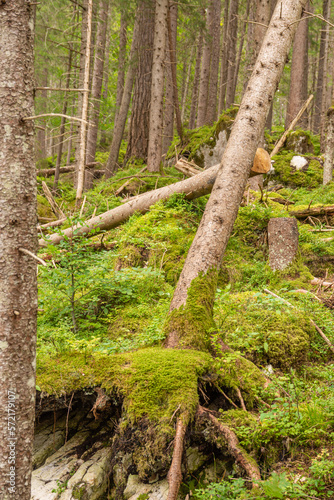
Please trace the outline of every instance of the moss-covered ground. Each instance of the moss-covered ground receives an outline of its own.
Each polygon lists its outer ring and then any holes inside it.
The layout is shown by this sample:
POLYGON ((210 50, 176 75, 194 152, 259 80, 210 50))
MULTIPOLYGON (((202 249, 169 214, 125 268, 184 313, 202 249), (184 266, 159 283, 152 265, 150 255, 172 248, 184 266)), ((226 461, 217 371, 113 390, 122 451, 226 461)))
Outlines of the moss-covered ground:
MULTIPOLYGON (((245 196, 218 275, 218 290, 212 295, 216 285, 202 277, 195 284, 187 310, 170 317, 176 329, 180 327, 180 319, 193 325, 195 338, 205 317, 205 334, 197 345, 189 338, 184 339, 185 346, 192 345, 200 350, 166 350, 162 348, 169 304, 186 256, 204 209, 207 197, 188 203, 181 194, 158 203, 145 215, 134 214, 126 223, 104 234, 97 234, 91 241, 113 244, 111 249, 98 251, 91 249, 81 240, 65 241, 61 246, 41 251, 49 266, 39 268, 39 296, 37 386, 44 394, 59 395, 100 386, 110 395, 123 401, 126 420, 132 425, 144 418, 162 429, 169 440, 173 438, 173 421, 176 412, 187 412, 193 418, 203 390, 223 392, 227 398, 219 420, 234 430, 244 448, 260 465, 263 481, 257 497, 252 497, 242 480, 218 481, 207 487, 199 477, 183 485, 184 493, 197 489, 196 498, 204 500, 220 498, 334 498, 334 356, 310 322, 312 318, 334 344, 333 311, 330 307, 332 290, 311 285, 312 277, 334 279, 334 239, 334 232, 320 230, 333 228, 332 216, 298 220, 299 250, 295 260, 284 272, 272 271, 268 263, 267 225, 271 217, 289 217, 293 211, 334 202, 334 184, 321 186, 322 167, 318 160, 311 159, 308 170, 296 172, 289 166, 294 151, 285 149, 274 158, 276 173, 262 194, 253 192, 245 196), (265 292, 265 287, 285 299, 291 306, 265 292), (239 389, 248 411, 240 410, 239 389), (215 360, 208 352, 213 345, 219 355, 215 360), (281 205, 276 199, 290 201, 291 205, 281 205), (275 192, 271 189, 279 184, 284 185, 275 192), (231 350, 221 349, 226 344, 231 350)), ((98 214, 121 204, 124 197, 135 195, 179 180, 183 176, 171 167, 153 177, 135 177, 144 166, 132 164, 108 181, 99 180, 88 194, 82 218, 89 218, 95 209, 98 214), (131 176, 130 183, 120 196, 115 196, 116 190, 131 176)), ((68 174, 60 184, 57 200, 67 214, 75 214, 75 194, 68 174)), ((38 209, 41 220, 54 218, 40 190, 38 209)), ((196 153, 196 131, 178 152, 196 153)), ((147 472, 140 456, 137 461, 138 469, 147 472)), ((213 138, 213 129, 201 132, 213 138)), ((53 179, 45 179, 51 188, 53 179)), ((235 469, 235 477, 241 472, 235 469)))

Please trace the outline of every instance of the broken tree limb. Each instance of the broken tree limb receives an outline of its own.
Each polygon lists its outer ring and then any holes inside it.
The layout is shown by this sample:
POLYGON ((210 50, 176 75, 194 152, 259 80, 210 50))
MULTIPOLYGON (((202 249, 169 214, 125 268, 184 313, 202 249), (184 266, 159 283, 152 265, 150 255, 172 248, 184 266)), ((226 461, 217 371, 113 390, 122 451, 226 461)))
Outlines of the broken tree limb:
POLYGON ((64 224, 64 222, 68 219, 64 218, 61 218, 63 219, 56 220, 42 225, 38 225, 38 229, 41 230, 43 230, 54 227, 58 227, 64 224))
MULTIPOLYGON (((55 168, 52 168, 48 169, 40 169, 36 171, 36 176, 47 177, 45 178, 55 175, 55 168)), ((72 172, 74 172, 76 168, 75 166, 63 166, 65 167, 60 167, 60 174, 72 172)), ((94 177, 102 177, 105 173, 104 169, 94 169, 93 172, 94 177)), ((91 170, 93 167, 93 165, 89 164, 85 166, 87 170, 91 170)))
POLYGON ((298 219, 302 219, 306 218, 310 216, 318 216, 332 214, 334 213, 334 205, 329 205, 331 206, 323 206, 311 208, 308 208, 304 210, 292 211, 289 213, 298 219))
POLYGON ((276 155, 283 145, 289 132, 292 130, 299 120, 309 105, 313 98, 313 95, 310 95, 306 102, 305 102, 300 110, 288 128, 276 144, 273 150, 270 155, 270 157, 274 157, 275 153, 276 155))
POLYGON ((42 183, 42 188, 45 195, 55 215, 59 218, 66 218, 65 214, 62 211, 54 199, 48 187, 44 181, 42 183))

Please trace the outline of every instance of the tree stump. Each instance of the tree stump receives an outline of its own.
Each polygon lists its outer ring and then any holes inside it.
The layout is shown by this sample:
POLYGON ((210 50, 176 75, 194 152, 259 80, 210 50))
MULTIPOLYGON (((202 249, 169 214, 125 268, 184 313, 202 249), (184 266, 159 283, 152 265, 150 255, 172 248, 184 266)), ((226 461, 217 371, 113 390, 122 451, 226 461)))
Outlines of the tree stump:
POLYGON ((269 221, 268 228, 269 259, 269 265, 274 270, 284 270, 293 261, 298 249, 298 238, 299 234, 298 231, 297 220, 293 218, 274 218, 269 221))

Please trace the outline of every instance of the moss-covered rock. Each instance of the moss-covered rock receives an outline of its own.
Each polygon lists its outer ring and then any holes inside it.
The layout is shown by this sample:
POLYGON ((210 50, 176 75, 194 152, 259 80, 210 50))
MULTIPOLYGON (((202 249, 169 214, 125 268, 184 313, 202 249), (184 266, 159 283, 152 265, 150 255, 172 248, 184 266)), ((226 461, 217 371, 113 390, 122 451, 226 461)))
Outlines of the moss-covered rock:
POLYGON ((220 162, 224 150, 228 141, 234 121, 236 115, 238 111, 238 107, 233 107, 223 113, 218 120, 213 126, 206 126, 193 130, 187 130, 182 143, 177 139, 171 145, 166 159, 175 157, 175 147, 177 150, 178 154, 192 160, 199 166, 203 168, 207 168, 220 162))
POLYGON ((287 136, 285 144, 285 148, 299 154, 314 153, 314 147, 311 138, 311 134, 307 131, 302 130, 298 129, 300 130, 291 131, 287 136))
POLYGON ((314 188, 322 184, 323 170, 318 160, 310 160, 309 165, 306 171, 301 170, 297 170, 291 167, 290 162, 295 154, 296 153, 284 150, 273 157, 275 173, 276 173, 277 180, 287 186, 294 187, 314 188))

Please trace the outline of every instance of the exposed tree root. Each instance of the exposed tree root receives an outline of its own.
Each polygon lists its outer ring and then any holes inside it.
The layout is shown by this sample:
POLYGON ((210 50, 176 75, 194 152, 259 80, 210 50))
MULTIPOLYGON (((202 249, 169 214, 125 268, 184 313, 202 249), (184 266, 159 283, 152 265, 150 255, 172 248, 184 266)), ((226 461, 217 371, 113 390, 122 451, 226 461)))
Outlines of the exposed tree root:
POLYGON ((224 425, 210 412, 203 407, 199 406, 197 413, 198 418, 203 418, 211 422, 218 433, 218 435, 213 437, 217 441, 221 435, 226 440, 228 449, 229 452, 236 462, 246 473, 249 478, 253 481, 261 480, 260 472, 255 462, 250 460, 250 458, 240 445, 236 435, 228 426, 224 425))
POLYGON ((169 471, 168 476, 169 490, 167 500, 177 500, 178 493, 182 480, 182 474, 181 470, 183 449, 184 447, 184 438, 187 427, 186 421, 189 420, 181 417, 178 418, 176 426, 176 432, 174 442, 174 449, 172 461, 169 471))

